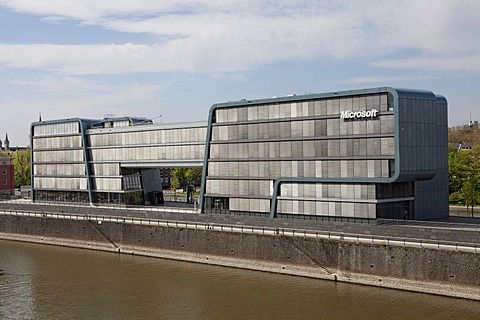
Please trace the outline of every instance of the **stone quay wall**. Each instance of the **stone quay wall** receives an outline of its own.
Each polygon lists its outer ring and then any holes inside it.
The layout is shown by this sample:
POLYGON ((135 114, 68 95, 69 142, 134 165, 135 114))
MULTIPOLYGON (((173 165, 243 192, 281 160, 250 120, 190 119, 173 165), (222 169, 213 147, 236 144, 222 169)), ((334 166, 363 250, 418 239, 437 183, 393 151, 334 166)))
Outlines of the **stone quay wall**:
POLYGON ((406 246, 398 244, 383 244, 310 237, 282 233, 262 234, 246 231, 238 233, 238 228, 223 231, 206 227, 193 228, 183 227, 181 223, 168 226, 137 224, 118 221, 104 221, 89 219, 66 219, 43 216, 29 216, 2 214, 0 218, 0 239, 34 242, 164 258, 264 271, 377 286, 471 299, 480 300, 480 252, 474 251, 406 246))

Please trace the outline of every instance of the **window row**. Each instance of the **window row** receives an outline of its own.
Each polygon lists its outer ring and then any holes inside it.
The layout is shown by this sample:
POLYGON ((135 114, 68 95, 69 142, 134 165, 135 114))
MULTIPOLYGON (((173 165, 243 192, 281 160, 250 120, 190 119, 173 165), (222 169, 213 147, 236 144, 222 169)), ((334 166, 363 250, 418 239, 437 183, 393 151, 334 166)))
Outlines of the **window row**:
POLYGON ((133 174, 135 175, 131 175, 122 177, 122 182, 123 186, 122 189, 125 190, 135 190, 142 189, 142 182, 140 174, 133 174))
POLYGON ((210 162, 208 165, 208 177, 245 177, 275 179, 281 177, 317 177, 340 178, 387 178, 393 175, 394 168, 394 164, 393 160, 359 160, 319 161, 275 161, 269 162, 265 161, 233 162, 210 162))
POLYGON ((305 120, 299 121, 269 122, 270 123, 235 124, 220 126, 214 126, 212 133, 212 141, 246 140, 269 139, 302 138, 307 138, 367 134, 394 134, 394 120, 393 115, 386 115, 374 119, 358 120, 342 119, 338 118, 332 119, 305 120))
POLYGON ((183 145, 181 146, 165 146, 129 148, 96 149, 91 149, 90 152, 92 161, 127 161, 136 160, 140 161, 145 160, 203 160, 205 145, 183 145))
POLYGON ((151 144, 172 143, 205 142, 206 134, 206 127, 202 128, 194 128, 172 129, 164 129, 144 131, 122 132, 104 133, 94 134, 92 131, 88 136, 90 142, 90 146, 111 146, 130 145, 151 144))
POLYGON ((35 202, 66 202, 70 204, 75 203, 89 203, 89 198, 87 191, 62 191, 40 190, 34 190, 35 202))
POLYGON ((376 193, 377 186, 374 184, 351 184, 341 183, 343 184, 335 183, 285 183, 281 185, 280 196, 283 197, 290 197, 319 198, 317 199, 326 198, 335 198, 347 200, 356 199, 376 199, 377 194, 376 193))
POLYGON ((65 122, 63 123, 41 124, 35 125, 33 130, 34 132, 34 136, 56 135, 67 134, 80 133, 80 127, 78 122, 65 122))
POLYGON ((79 190, 87 190, 87 181, 86 177, 82 178, 61 178, 57 177, 53 178, 41 177, 34 177, 34 184, 35 188, 42 189, 56 189, 79 190))
POLYGON ((63 151, 59 150, 53 151, 34 151, 33 156, 33 161, 36 162, 75 162, 84 161, 84 155, 83 150, 67 150, 63 151))
POLYGON ((301 101, 299 102, 286 102, 240 107, 221 108, 216 110, 215 123, 257 120, 288 118, 314 116, 337 115, 344 111, 360 111, 375 108, 381 111, 386 111, 391 110, 392 106, 389 107, 387 101, 387 94, 374 94, 363 96, 323 99, 301 101))
POLYGON ((34 175, 49 175, 70 176, 82 176, 86 175, 85 164, 57 164, 37 164, 33 166, 34 171, 34 175))
POLYGON ((106 178, 96 177, 94 178, 93 179, 93 187, 95 190, 114 191, 121 191, 122 189, 122 179, 121 177, 115 178, 106 178))
POLYGON ((376 219, 376 204, 343 202, 330 202, 312 201, 290 200, 279 200, 277 208, 277 213, 284 214, 292 214, 330 216, 341 217, 364 218, 376 219))
POLYGON ((367 157, 391 157, 395 156, 394 137, 387 138, 351 139, 336 140, 338 139, 326 140, 293 141, 252 143, 212 144, 210 147, 210 159, 290 159, 328 157, 354 157, 358 158, 367 157))
POLYGON ((225 195, 248 196, 271 196, 273 188, 273 180, 211 180, 209 179, 206 186, 206 193, 218 195, 219 194, 225 195))
POLYGON ((120 175, 120 167, 118 163, 98 164, 96 163, 92 165, 92 175, 100 175, 115 176, 120 175))
POLYGON ((131 191, 126 193, 106 192, 94 192, 94 202, 96 203, 112 205, 124 204, 131 205, 144 205, 143 196, 143 192, 139 191, 131 191))
POLYGON ((44 137, 37 139, 33 139, 33 149, 44 149, 67 148, 82 148, 83 144, 82 143, 82 138, 79 134, 75 136, 53 137, 44 137))
POLYGON ((254 199, 234 198, 229 198, 229 211, 256 212, 262 212, 266 213, 270 212, 270 199, 254 199))

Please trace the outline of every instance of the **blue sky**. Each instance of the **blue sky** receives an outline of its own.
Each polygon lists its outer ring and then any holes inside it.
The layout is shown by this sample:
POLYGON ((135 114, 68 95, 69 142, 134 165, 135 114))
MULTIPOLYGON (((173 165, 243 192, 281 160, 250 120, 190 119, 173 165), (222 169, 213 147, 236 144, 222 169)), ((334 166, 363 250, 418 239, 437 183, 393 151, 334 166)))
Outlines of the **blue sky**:
POLYGON ((12 145, 27 146, 30 122, 37 121, 40 111, 44 120, 75 117, 100 118, 108 114, 150 117, 163 122, 206 120, 209 107, 217 102, 309 93, 356 89, 384 86, 430 90, 449 99, 449 125, 468 123, 471 112, 474 120, 479 120, 480 48, 480 2, 463 0, 367 0, 363 1, 251 0, 178 0, 165 1, 147 0, 0 0, 0 139, 8 133, 12 145))

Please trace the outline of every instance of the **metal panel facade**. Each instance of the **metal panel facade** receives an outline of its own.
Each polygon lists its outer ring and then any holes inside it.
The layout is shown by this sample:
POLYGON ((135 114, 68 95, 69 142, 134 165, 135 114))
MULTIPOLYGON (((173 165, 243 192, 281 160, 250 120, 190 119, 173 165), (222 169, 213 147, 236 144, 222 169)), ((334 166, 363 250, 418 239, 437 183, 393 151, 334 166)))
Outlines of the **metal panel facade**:
POLYGON ((446 100, 426 91, 411 91, 388 88, 373 89, 228 103, 214 105, 210 111, 209 128, 214 134, 207 134, 207 157, 205 165, 203 208, 205 212, 224 212, 247 214, 252 211, 278 216, 306 215, 369 218, 423 219, 440 217, 448 214, 446 191, 449 183, 445 179, 445 168, 440 165, 446 161, 446 100), (232 188, 217 189, 213 194, 208 184, 216 184, 220 178, 239 182, 241 192, 232 192, 232 188), (268 206, 256 206, 255 201, 239 201, 246 198, 251 200, 264 198, 267 193, 261 189, 270 186, 271 202, 268 206), (392 185, 392 190, 403 190, 408 183, 408 193, 394 192, 387 194, 377 192, 385 184, 392 185), (248 131, 247 137, 234 133, 248 131), (227 132, 234 135, 228 137, 217 132, 227 132), (239 112, 248 114, 240 120, 239 112), (215 203, 225 204, 221 208, 215 207, 215 203), (443 198, 434 204, 431 199, 443 198), (423 205, 416 203, 421 197, 423 205), (231 169, 239 167, 240 172, 231 169), (439 113, 445 116, 433 116, 439 113))
POLYGON ((97 126, 100 120, 71 119, 32 123, 32 167, 34 199, 47 198, 53 201, 100 201, 125 202, 128 192, 132 193, 130 201, 138 201, 135 189, 137 173, 132 168, 147 168, 204 166, 201 197, 201 209, 207 213, 252 214, 292 217, 306 214, 310 217, 329 217, 417 219, 429 219, 447 216, 448 211, 447 128, 447 102, 444 98, 427 91, 400 90, 388 87, 361 90, 216 104, 210 110, 208 123, 163 124, 159 125, 148 124, 132 125, 125 119, 106 127, 97 126), (124 184, 128 175, 128 188, 124 184))
MULTIPOLYGON (((99 125, 103 120, 66 119, 62 120, 36 122, 32 124, 32 159, 33 201, 74 202, 96 202, 120 204, 130 201, 135 204, 144 203, 137 198, 142 196, 141 185, 133 188, 131 182, 125 184, 125 178, 133 179, 135 175, 126 168, 137 168, 186 167, 200 167, 204 158, 206 127, 204 122, 171 124, 136 124, 125 120, 115 121, 109 127, 99 125)), ((145 190, 150 189, 147 174, 148 170, 144 170, 145 180, 145 190)))

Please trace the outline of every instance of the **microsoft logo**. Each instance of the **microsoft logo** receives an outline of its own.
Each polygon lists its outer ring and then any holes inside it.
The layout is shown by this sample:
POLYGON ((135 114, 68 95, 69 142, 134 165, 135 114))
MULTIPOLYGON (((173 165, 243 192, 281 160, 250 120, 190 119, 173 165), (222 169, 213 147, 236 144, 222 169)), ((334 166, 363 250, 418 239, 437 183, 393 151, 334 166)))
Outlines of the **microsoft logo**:
POLYGON ((361 111, 353 112, 349 110, 347 111, 342 111, 341 114, 340 118, 343 119, 356 119, 373 118, 377 116, 378 111, 377 109, 373 109, 371 110, 365 111, 361 111))

